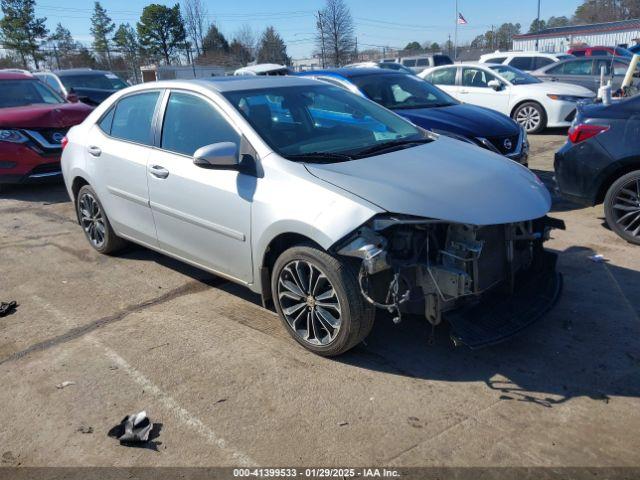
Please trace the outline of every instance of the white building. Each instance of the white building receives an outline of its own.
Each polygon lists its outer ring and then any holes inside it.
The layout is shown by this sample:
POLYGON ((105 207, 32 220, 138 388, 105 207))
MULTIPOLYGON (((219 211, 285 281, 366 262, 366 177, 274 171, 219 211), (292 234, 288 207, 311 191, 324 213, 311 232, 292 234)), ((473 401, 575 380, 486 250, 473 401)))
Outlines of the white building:
POLYGON ((536 33, 523 34, 514 36, 513 43, 513 50, 524 51, 536 51, 536 40, 538 43, 538 51, 551 53, 558 52, 564 52, 574 45, 584 44, 592 46, 631 46, 636 44, 636 40, 640 40, 640 19, 629 20, 594 24, 543 29, 536 33))
POLYGON ((156 65, 150 65, 141 67, 143 82, 157 81, 162 80, 184 79, 203 78, 207 78, 215 76, 224 76, 226 72, 225 68, 221 66, 212 66, 190 65, 186 66, 156 65))
POLYGON ((309 58, 297 59, 292 60, 292 65, 293 70, 298 71, 304 71, 313 70, 321 68, 321 63, 320 58, 316 57, 309 58))

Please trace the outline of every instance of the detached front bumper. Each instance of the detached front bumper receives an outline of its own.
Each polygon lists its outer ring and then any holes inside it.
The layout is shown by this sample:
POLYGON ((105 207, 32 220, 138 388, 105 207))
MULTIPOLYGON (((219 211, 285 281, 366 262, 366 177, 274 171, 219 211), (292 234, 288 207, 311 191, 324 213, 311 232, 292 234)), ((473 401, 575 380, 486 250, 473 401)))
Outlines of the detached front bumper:
POLYGON ((34 183, 60 180, 62 177, 60 162, 60 147, 47 151, 23 144, 13 144, 4 142, 0 142, 0 184, 11 184, 34 183))
POLYGON ((510 338, 543 317, 555 304, 560 296, 562 288, 562 275, 556 271, 557 254, 544 250, 534 266, 517 277, 516 288, 513 294, 507 295, 498 291, 485 295, 479 304, 446 313, 443 318, 451 324, 451 337, 456 345, 463 344, 474 349, 497 344, 510 338))

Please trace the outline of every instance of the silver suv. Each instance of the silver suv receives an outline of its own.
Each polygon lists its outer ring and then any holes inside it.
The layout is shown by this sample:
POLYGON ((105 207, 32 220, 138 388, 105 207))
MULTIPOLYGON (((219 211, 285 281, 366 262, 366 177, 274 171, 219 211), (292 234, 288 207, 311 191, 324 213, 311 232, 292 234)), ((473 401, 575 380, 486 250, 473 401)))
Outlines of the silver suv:
POLYGON ((65 184, 76 206, 78 219, 90 244, 101 253, 112 254, 129 240, 246 286, 261 295, 266 306, 272 301, 290 335, 306 348, 321 355, 337 355, 357 345, 372 329, 375 306, 391 312, 396 322, 406 313, 418 313, 435 326, 444 318, 453 323, 453 340, 473 346, 495 342, 514 333, 541 315, 559 295, 559 278, 555 271, 555 256, 541 248, 552 222, 547 217, 551 196, 534 174, 517 163, 467 143, 427 132, 371 101, 319 81, 293 77, 229 77, 209 80, 160 82, 128 88, 112 96, 67 135, 62 161, 65 184))

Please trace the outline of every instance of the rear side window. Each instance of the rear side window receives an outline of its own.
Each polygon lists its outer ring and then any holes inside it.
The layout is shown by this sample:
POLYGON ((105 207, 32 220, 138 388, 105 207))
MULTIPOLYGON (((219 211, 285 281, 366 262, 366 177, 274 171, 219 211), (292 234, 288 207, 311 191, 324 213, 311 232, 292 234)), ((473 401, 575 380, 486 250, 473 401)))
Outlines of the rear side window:
POLYGON ((103 117, 98 123, 99 128, 104 132, 110 135, 111 133, 112 124, 115 111, 115 108, 111 108, 103 117))
POLYGON ((536 57, 534 61, 534 64, 533 69, 536 70, 543 67, 555 62, 551 59, 546 57, 536 57))
POLYGON ((453 62, 449 56, 447 55, 434 55, 433 58, 434 66, 449 65, 453 64, 453 62))
POLYGON ((584 50, 579 50, 577 51, 573 51, 572 54, 573 55, 577 57, 584 57, 586 53, 586 51, 584 50))
POLYGON ((446 68, 434 71, 427 76, 425 79, 436 85, 455 85, 456 68, 446 68))
POLYGON ((591 50, 591 56, 607 56, 611 54, 608 51, 604 50, 591 50))
POLYGON ((416 66, 421 67, 430 65, 427 58, 421 58, 423 59, 418 59, 416 62, 416 66))
POLYGON ((580 61, 568 62, 564 65, 564 69, 563 73, 569 75, 592 75, 592 65, 593 61, 589 59, 585 61, 580 61))
POLYGON ((483 63, 502 64, 506 59, 506 57, 492 57, 494 58, 490 58, 486 59, 483 63))
POLYGON ((511 59, 509 65, 517 69, 528 71, 533 70, 534 61, 534 57, 515 57, 511 59))
POLYGON ((416 60, 414 59, 410 59, 412 60, 402 60, 402 64, 405 66, 410 67, 415 67, 416 65, 416 60))
POLYGON ((116 106, 111 128, 111 135, 120 139, 147 145, 152 145, 151 127, 156 104, 159 96, 159 92, 147 92, 134 95, 128 96, 120 100, 116 106))
POLYGON ((200 148, 204 146, 221 142, 232 142, 239 146, 240 142, 240 136, 227 121, 209 102, 202 98, 190 94, 175 92, 172 93, 168 102, 163 124, 161 145, 163 149, 191 156, 200 148))

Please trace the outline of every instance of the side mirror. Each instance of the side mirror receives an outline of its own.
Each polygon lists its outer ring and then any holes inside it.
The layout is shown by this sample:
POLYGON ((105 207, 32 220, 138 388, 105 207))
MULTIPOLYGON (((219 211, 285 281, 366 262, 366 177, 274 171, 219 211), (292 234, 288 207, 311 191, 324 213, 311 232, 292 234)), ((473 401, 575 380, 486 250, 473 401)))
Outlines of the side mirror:
POLYGON ((231 142, 222 142, 204 146, 198 149, 193 156, 193 163, 201 168, 235 170, 239 170, 238 148, 236 144, 231 142))
POLYGON ((499 80, 495 79, 491 80, 490 80, 487 85, 491 88, 497 91, 501 90, 503 88, 502 84, 499 80))
POLYGON ((77 94, 73 92, 72 92, 68 94, 67 93, 66 100, 72 103, 77 103, 79 102, 79 98, 77 94))

